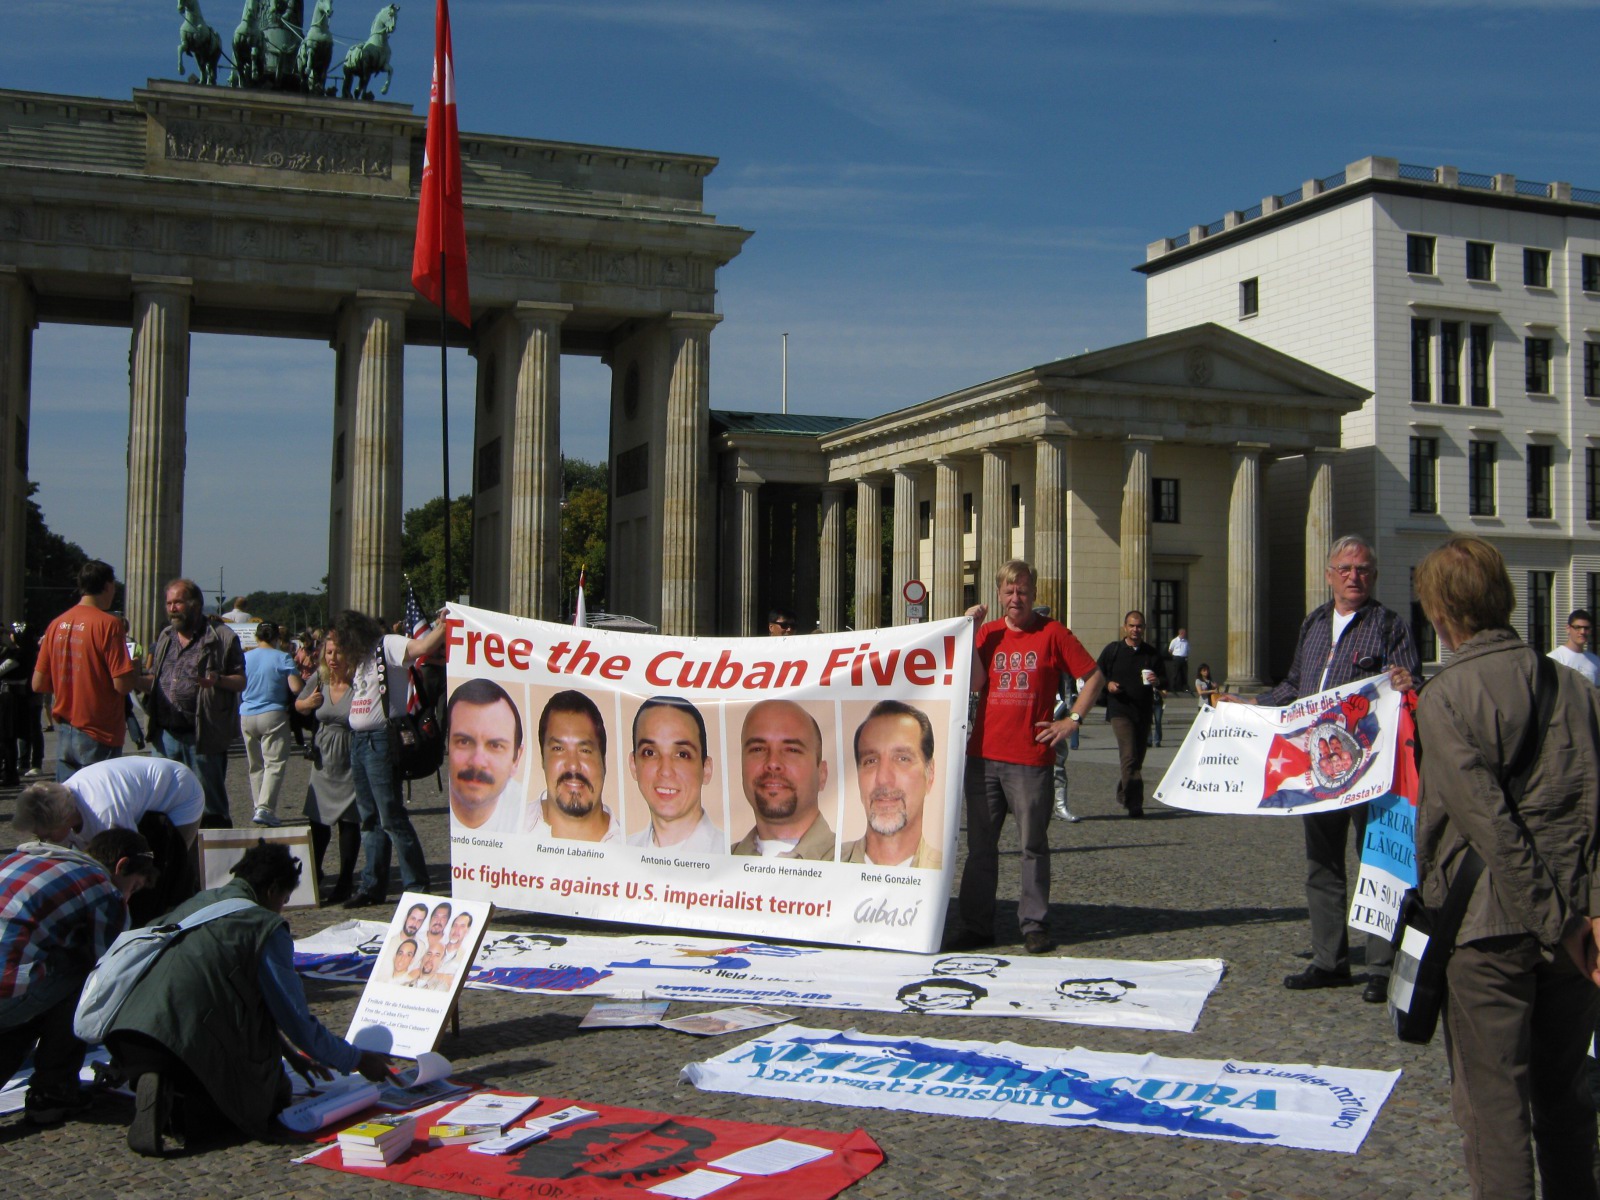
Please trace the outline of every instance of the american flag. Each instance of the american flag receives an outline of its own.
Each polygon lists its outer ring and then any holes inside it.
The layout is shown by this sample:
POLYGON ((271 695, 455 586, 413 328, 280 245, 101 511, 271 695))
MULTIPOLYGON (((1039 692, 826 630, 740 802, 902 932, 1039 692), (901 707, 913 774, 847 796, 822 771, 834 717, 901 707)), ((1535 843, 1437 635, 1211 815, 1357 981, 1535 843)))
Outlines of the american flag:
MULTIPOLYGON (((406 598, 404 621, 409 637, 414 639, 422 636, 431 629, 431 623, 423 613, 408 577, 406 583, 406 598)), ((409 671, 411 686, 409 690, 407 705, 408 714, 421 710, 422 704, 420 693, 421 679, 418 668, 423 660, 419 660, 410 666, 409 671)))

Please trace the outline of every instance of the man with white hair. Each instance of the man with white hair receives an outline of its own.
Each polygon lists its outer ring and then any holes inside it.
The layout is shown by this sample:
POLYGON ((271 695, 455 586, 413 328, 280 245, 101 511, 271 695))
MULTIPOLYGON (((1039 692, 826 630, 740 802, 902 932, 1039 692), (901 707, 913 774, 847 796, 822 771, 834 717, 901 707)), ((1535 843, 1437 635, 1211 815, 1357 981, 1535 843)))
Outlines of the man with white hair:
POLYGON ((138 829, 140 821, 149 813, 163 813, 189 846, 193 844, 204 810, 204 792, 198 777, 180 762, 156 757, 136 756, 106 760, 80 769, 65 784, 42 782, 31 785, 18 795, 13 823, 20 831, 33 833, 42 841, 81 846, 98 833, 110 828, 138 829))

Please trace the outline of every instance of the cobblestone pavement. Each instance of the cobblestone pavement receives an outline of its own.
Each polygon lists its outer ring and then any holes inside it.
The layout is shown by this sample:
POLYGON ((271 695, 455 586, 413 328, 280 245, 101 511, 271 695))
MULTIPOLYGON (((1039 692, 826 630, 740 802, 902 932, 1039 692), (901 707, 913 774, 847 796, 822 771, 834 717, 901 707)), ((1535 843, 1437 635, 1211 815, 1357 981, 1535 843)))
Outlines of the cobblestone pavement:
MULTIPOLYGON (((1064 954, 1147 959, 1221 956, 1228 968, 1192 1034, 1107 1029, 1020 1020, 799 1010, 805 1023, 904 1034, 1193 1057, 1402 1070, 1401 1077, 1359 1154, 1347 1155, 1087 1129, 1066 1129, 705 1093, 677 1082, 680 1067, 728 1048, 729 1040, 700 1040, 658 1029, 578 1031, 591 999, 464 992, 459 1037, 446 1034, 440 1048, 463 1072, 508 1089, 692 1114, 845 1131, 861 1126, 884 1147, 887 1163, 848 1192, 851 1197, 1215 1197, 1271 1200, 1436 1197, 1466 1194, 1457 1132, 1450 1118, 1443 1046, 1406 1047, 1391 1038, 1382 1007, 1363 1004, 1357 988, 1307 993, 1285 991, 1281 977, 1303 967, 1307 940, 1301 823, 1293 818, 1212 818, 1151 805, 1145 821, 1127 821, 1115 804, 1116 752, 1110 729, 1095 714, 1071 763, 1071 807, 1082 821, 1053 824, 1053 930, 1064 954)), ((0 1117, 3 1194, 72 1196, 376 1197, 379 1183, 289 1162, 299 1148, 283 1145, 228 1145, 155 1162, 133 1156, 122 1141, 132 1105, 112 1099, 60 1130, 36 1131, 16 1116, 0 1117)), ((410 810, 430 855, 435 890, 447 895, 447 806, 430 781, 415 787, 410 810)), ((338 1033, 349 1023, 359 988, 312 983, 308 989, 316 1013, 338 1033)), ((1192 700, 1169 704, 1165 748, 1151 751, 1146 774, 1152 789, 1195 712, 1192 700)), ((1015 944, 1016 842, 1010 826, 1002 846, 1001 936, 1015 944)), ((503 912, 495 927, 628 930, 503 912)), ((251 812, 242 756, 228 768, 235 823, 247 823, 251 812)), ((290 914, 297 937, 351 915, 335 909, 290 914)), ((290 794, 304 794, 305 764, 296 759, 290 794)), ((0 792, 0 815, 10 816, 15 792, 0 792)), ((381 920, 388 912, 374 907, 356 915, 381 920)))

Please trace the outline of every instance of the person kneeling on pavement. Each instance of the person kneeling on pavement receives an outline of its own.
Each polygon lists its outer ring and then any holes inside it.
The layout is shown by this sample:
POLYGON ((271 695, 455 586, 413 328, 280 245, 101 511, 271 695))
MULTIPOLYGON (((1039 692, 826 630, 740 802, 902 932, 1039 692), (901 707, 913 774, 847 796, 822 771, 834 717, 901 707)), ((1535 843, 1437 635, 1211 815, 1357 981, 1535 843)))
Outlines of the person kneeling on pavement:
POLYGON ((25 1118, 35 1124, 52 1125, 88 1107, 90 1100, 78 1082, 87 1046, 73 1034, 73 1017, 87 976, 99 957, 128 925, 127 898, 156 879, 156 869, 144 838, 129 829, 110 829, 93 836, 85 851, 41 841, 26 842, 0 860, 0 1083, 11 1078, 32 1050, 35 1062, 25 1099, 25 1118))
POLYGON ((162 919, 173 923, 219 901, 243 897, 257 906, 208 921, 175 940, 131 991, 105 1038, 115 1066, 136 1085, 136 1111, 127 1136, 129 1148, 146 1156, 161 1157, 168 1133, 193 1141, 225 1133, 230 1125, 255 1140, 269 1137, 271 1120, 290 1101, 290 1085, 282 1060, 308 1079, 326 1069, 347 1073, 357 1071, 374 1082, 386 1078, 389 1059, 379 1052, 363 1051, 334 1035, 312 1014, 292 962, 293 944, 282 910, 299 883, 300 867, 285 845, 257 842, 233 868, 234 879, 224 887, 202 892, 162 919))

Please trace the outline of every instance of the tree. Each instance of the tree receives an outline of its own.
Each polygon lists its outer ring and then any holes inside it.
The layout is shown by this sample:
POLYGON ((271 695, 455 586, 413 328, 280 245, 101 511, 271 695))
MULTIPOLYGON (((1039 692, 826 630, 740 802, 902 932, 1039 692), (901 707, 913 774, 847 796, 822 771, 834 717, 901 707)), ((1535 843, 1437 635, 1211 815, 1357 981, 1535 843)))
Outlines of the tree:
MULTIPOLYGON (((402 533, 402 569, 410 579, 424 612, 432 612, 439 604, 469 591, 473 550, 473 505, 470 495, 462 495, 450 505, 451 561, 451 595, 446 595, 444 573, 444 523, 445 503, 443 497, 434 497, 421 506, 404 513, 402 533)), ((396 614, 377 614, 388 619, 399 618, 396 614)))
MULTIPOLYGON (((77 578, 79 570, 90 557, 81 547, 47 528, 40 505, 32 498, 39 488, 37 483, 29 482, 25 504, 25 594, 23 619, 34 632, 41 631, 50 620, 73 605, 77 598, 77 578)), ((13 614, 4 614, 7 620, 17 619, 13 614)))
POLYGON ((563 458, 563 495, 560 552, 561 586, 564 606, 574 606, 580 573, 584 573, 586 605, 593 610, 603 609, 606 602, 609 493, 608 468, 605 463, 591 463, 576 459, 563 458))

